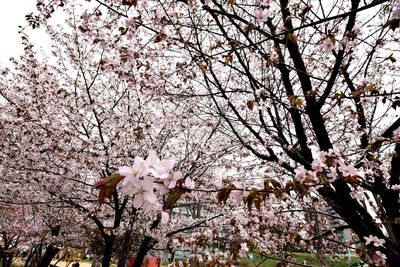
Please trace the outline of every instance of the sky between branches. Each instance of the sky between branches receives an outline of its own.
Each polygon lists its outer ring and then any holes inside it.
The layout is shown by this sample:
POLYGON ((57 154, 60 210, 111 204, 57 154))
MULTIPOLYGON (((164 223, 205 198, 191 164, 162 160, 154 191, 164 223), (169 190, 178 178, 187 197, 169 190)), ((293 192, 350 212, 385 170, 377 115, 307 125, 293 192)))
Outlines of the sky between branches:
MULTIPOLYGON (((20 41, 20 37, 18 33, 20 29, 18 26, 24 26, 28 30, 27 24, 25 20, 25 15, 36 10, 35 3, 36 5, 36 0, 15 0, 11 1, 2 1, 0 11, 0 29, 2 40, 0 43, 0 67, 10 67, 11 65, 9 59, 11 57, 17 57, 22 54, 23 48, 20 41)), ((29 35, 32 41, 40 47, 45 47, 49 43, 45 41, 47 38, 43 29, 32 31, 30 31, 29 35)))

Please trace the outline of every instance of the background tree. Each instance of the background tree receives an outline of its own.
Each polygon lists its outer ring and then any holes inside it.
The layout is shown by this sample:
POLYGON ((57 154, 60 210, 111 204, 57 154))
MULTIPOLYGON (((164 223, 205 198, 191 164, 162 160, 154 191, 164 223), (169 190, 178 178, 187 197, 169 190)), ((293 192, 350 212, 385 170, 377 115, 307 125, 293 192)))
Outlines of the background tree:
MULTIPOLYGON (((155 126, 161 121, 165 125, 180 125, 178 132, 201 125, 201 130, 209 129, 204 139, 218 137, 194 153, 192 159, 201 159, 208 150, 230 152, 231 156, 220 161, 208 154, 220 167, 214 170, 215 176, 224 176, 224 184, 217 197, 222 204, 235 192, 244 201, 251 216, 244 216, 242 207, 235 209, 230 205, 217 208, 209 206, 213 212, 221 211, 224 216, 205 232, 192 235, 193 240, 177 239, 166 241, 170 249, 189 240, 188 245, 201 244, 205 239, 219 247, 224 238, 216 229, 222 227, 244 233, 230 252, 207 251, 210 261, 218 262, 240 257, 249 249, 270 253, 273 246, 265 235, 266 228, 278 238, 286 235, 288 242, 313 251, 312 241, 319 239, 314 228, 292 237, 309 214, 299 215, 300 225, 281 213, 292 209, 325 216, 324 207, 316 206, 322 200, 336 212, 366 246, 359 251, 371 264, 397 266, 399 262, 399 158, 398 129, 400 122, 396 109, 399 103, 396 80, 397 71, 396 48, 399 3, 395 1, 333 1, 327 4, 320 1, 194 1, 97 1, 83 7, 61 1, 38 2, 39 14, 26 17, 32 26, 46 25, 55 40, 65 45, 67 53, 59 55, 60 67, 67 55, 69 63, 56 75, 73 74, 61 84, 73 85, 66 96, 85 103, 81 110, 76 108, 65 116, 69 120, 79 118, 78 137, 94 136, 93 146, 83 146, 97 157, 80 156, 93 171, 101 165, 104 178, 126 163, 112 155, 124 155, 123 147, 132 140, 125 129, 137 129, 151 135, 167 132, 155 126), (58 5, 69 15, 66 23, 71 28, 57 37, 49 19, 58 5), (133 88, 150 99, 151 107, 159 107, 159 113, 142 108, 140 96, 132 108, 122 86, 126 81, 126 88, 133 88), (131 116, 144 113, 146 124, 129 124, 129 120, 117 120, 123 114, 131 116), (97 80, 98 72, 107 73, 107 83, 97 80), (113 133, 117 133, 121 129, 119 142, 112 146, 113 133), (280 227, 273 228, 276 217, 283 220, 280 227), (226 215, 239 218, 228 225, 226 215), (122 105, 121 110, 109 109, 116 103, 122 105), (119 122, 107 124, 102 121, 115 120, 119 122), (69 64, 76 67, 71 73, 69 64), (101 106, 93 108, 100 100, 101 106), (144 127, 150 121, 151 128, 144 127)), ((34 94, 23 111, 30 110, 39 96, 46 97, 45 108, 64 107, 57 95, 58 86, 49 85, 41 95, 34 94), (49 94, 56 102, 49 106, 49 94)), ((169 140, 166 155, 178 154, 177 138, 163 135, 152 140, 169 140)), ((15 83, 2 96, 12 105, 19 84, 26 84, 23 80, 7 79, 15 83)), ((220 185, 214 180, 202 181, 196 190, 211 192, 220 185)), ((57 132, 61 127, 49 120, 57 136, 69 136, 66 132, 57 132)), ((25 70, 34 81, 36 74, 31 72, 36 65, 25 70)), ((50 74, 36 84, 49 84, 50 74)), ((326 237, 330 232, 322 232, 329 226, 324 226, 320 235, 326 237)), ((62 158, 60 165, 71 160, 62 158)))
MULTIPOLYGON (((197 181, 213 163, 205 158, 202 146, 206 146, 215 133, 213 125, 204 127, 200 124, 194 128, 186 125, 195 125, 198 118, 189 116, 181 105, 176 104, 167 97, 160 97, 152 91, 146 92, 147 87, 163 86, 165 81, 156 80, 150 67, 140 66, 141 73, 133 75, 130 64, 123 54, 117 53, 117 58, 128 65, 123 73, 107 63, 115 57, 115 51, 104 48, 104 43, 94 42, 83 34, 77 23, 77 18, 70 9, 64 32, 59 33, 49 26, 47 30, 54 45, 53 55, 42 60, 36 53, 26 34, 21 32, 25 53, 20 59, 13 60, 14 70, 5 69, 2 73, 1 92, 4 101, 1 120, 2 141, 1 164, 8 170, 7 177, 18 176, 15 180, 4 179, 7 188, 11 188, 8 201, 17 204, 47 204, 52 208, 61 205, 65 208, 74 210, 70 218, 64 218, 84 226, 87 219, 95 224, 103 239, 103 266, 109 265, 117 235, 126 235, 126 231, 138 231, 138 235, 129 238, 143 238, 143 246, 136 251, 143 258, 156 240, 146 232, 148 227, 157 228, 160 223, 161 205, 157 215, 144 210, 134 200, 115 187, 120 179, 112 175, 120 166, 132 164, 137 155, 146 155, 151 148, 177 160, 175 170, 185 170, 184 182, 178 174, 171 178, 183 188, 192 177, 197 181), (100 188, 99 196, 93 190, 93 185, 100 188), (125 228, 129 223, 136 226, 125 228), (95 184, 100 177, 104 179, 95 184), (107 188, 109 182, 114 185, 107 188)), ((52 226, 49 220, 49 228, 57 230, 54 237, 67 230, 56 220, 52 226)), ((45 253, 46 263, 37 263, 41 266, 50 264, 50 260, 59 250, 55 246, 50 254, 45 253)), ((186 191, 178 191, 178 198, 168 204, 167 212, 186 191)), ((119 262, 124 263, 128 250, 122 250, 119 262)), ((226 152, 213 149, 208 154, 222 154, 226 152)), ((65 240, 59 246, 71 244, 65 240)), ((179 227, 179 223, 174 226, 175 232, 179 227)), ((83 233, 83 228, 77 231, 83 233)))

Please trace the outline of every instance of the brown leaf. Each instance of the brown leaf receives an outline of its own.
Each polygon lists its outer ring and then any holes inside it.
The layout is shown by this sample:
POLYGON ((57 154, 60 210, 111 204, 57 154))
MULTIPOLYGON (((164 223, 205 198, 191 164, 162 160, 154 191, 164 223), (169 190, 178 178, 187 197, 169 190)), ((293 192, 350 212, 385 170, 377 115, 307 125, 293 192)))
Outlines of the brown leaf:
POLYGON ((256 198, 254 201, 255 206, 258 211, 262 210, 261 209, 261 205, 262 199, 260 198, 256 198))
POLYGON ((272 178, 268 178, 264 180, 264 185, 266 185, 267 183, 267 185, 271 184, 275 189, 281 189, 282 187, 280 183, 274 179, 272 178))
POLYGON ((114 189, 118 184, 124 177, 119 174, 116 173, 109 176, 105 178, 99 180, 94 184, 94 188, 99 189, 98 201, 101 206, 105 201, 105 199, 111 199, 112 197, 112 193, 114 189))
POLYGON ((166 35, 161 33, 159 34, 157 34, 154 39, 154 42, 157 43, 158 43, 166 39, 166 35))
POLYGON ((247 107, 252 111, 254 108, 254 101, 250 100, 247 102, 247 107))
POLYGON ((244 30, 245 33, 248 34, 255 28, 255 25, 250 23, 251 24, 248 24, 244 30))
POLYGON ((303 106, 303 100, 301 99, 297 96, 289 96, 288 98, 291 106, 293 107, 300 108, 303 106))
POLYGON ((394 54, 392 52, 391 55, 390 55, 385 59, 389 59, 392 63, 396 62, 396 58, 392 55, 394 54))
POLYGON ((257 210, 260 211, 261 209, 261 204, 263 200, 265 195, 261 194, 257 190, 253 189, 248 196, 244 198, 244 203, 247 204, 248 210, 250 212, 254 204, 257 210))
POLYGON ((122 0, 122 5, 132 6, 132 5, 136 7, 138 2, 138 0, 122 0))
POLYGON ((361 179, 361 177, 356 175, 352 176, 348 176, 344 177, 344 179, 347 183, 352 184, 358 184, 361 179))
POLYGON ((260 93, 260 98, 264 101, 266 101, 268 99, 268 95, 266 91, 264 90, 263 89, 260 93))
POLYGON ((85 26, 82 25, 78 26, 78 29, 82 32, 84 33, 88 31, 89 29, 85 26))
POLYGON ((339 106, 341 106, 342 100, 342 99, 345 95, 341 92, 337 92, 339 93, 335 93, 333 97, 330 99, 335 100, 336 100, 339 106))
POLYGON ((121 35, 125 35, 128 31, 128 28, 120 27, 119 26, 119 30, 121 34, 121 35))
POLYGON ((290 190, 294 187, 294 185, 292 181, 288 181, 285 186, 285 190, 289 191, 290 190))
POLYGON ((308 195, 309 192, 308 187, 296 181, 294 183, 294 188, 300 196, 302 198, 307 195, 308 195))
POLYGON ((224 64, 227 65, 231 64, 233 61, 233 55, 232 53, 228 53, 225 57, 224 55, 225 61, 224 59, 224 64))
POLYGON ((182 195, 187 191, 182 188, 175 188, 171 190, 170 191, 164 203, 163 209, 165 210, 169 210, 173 208, 182 195))
POLYGON ((248 209, 249 213, 250 212, 252 208, 254 198, 253 197, 250 193, 245 199, 244 197, 244 201, 246 205, 247 203, 248 209))
POLYGON ((205 72, 206 68, 207 70, 207 65, 205 63, 201 63, 200 65, 199 63, 199 67, 202 72, 205 72))
POLYGON ((287 35, 287 39, 294 44, 297 44, 297 37, 296 35, 292 33, 288 33, 287 35))
POLYGON ((230 183, 223 188, 221 189, 217 192, 217 199, 218 203, 224 202, 223 203, 225 204, 232 190, 236 188, 234 184, 230 183))
POLYGON ((374 94, 379 93, 379 91, 376 86, 375 84, 369 84, 365 86, 364 91, 369 93, 374 94))

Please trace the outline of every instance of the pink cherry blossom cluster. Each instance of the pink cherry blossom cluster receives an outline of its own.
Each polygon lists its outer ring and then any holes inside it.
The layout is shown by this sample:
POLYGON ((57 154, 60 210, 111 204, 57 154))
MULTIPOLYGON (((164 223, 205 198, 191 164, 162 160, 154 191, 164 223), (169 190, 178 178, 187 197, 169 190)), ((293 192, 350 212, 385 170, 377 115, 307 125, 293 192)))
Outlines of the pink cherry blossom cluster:
POLYGON ((322 173, 326 167, 327 169, 327 176, 331 182, 335 181, 338 177, 338 171, 340 171, 343 177, 356 176, 362 176, 361 172, 351 164, 346 163, 344 159, 340 156, 338 151, 334 149, 330 149, 328 152, 320 151, 317 156, 312 163, 312 169, 317 173, 322 173))
POLYGON ((270 12, 268 8, 266 8, 270 5, 271 1, 272 0, 260 0, 260 5, 256 12, 256 17, 257 21, 262 22, 263 22, 267 21, 270 16, 270 12))
POLYGON ((325 53, 331 53, 334 49, 335 51, 336 47, 334 43, 332 42, 332 38, 328 37, 324 39, 323 39, 321 44, 319 45, 319 49, 320 49, 325 53))
POLYGON ((385 254, 378 250, 373 254, 373 256, 368 259, 369 263, 374 264, 378 266, 380 265, 384 265, 386 264, 386 260, 387 258, 385 254))
MULTIPOLYGON (((151 150, 146 159, 136 156, 132 167, 124 166, 119 168, 119 174, 125 177, 122 184, 124 194, 131 196, 133 196, 133 206, 136 208, 142 208, 146 211, 162 211, 162 205, 158 200, 155 191, 162 195, 166 194, 170 189, 175 188, 177 181, 182 179, 183 174, 179 171, 173 171, 175 164, 175 160, 171 159, 166 159, 160 160, 157 156, 155 151, 151 150)), ((186 178, 183 184, 184 187, 190 189, 194 188, 194 183, 190 178, 186 178)), ((169 220, 166 212, 162 212, 163 220, 165 222, 169 220)))
POLYGON ((304 169, 303 167, 300 168, 295 170, 295 180, 301 183, 305 182, 306 180, 311 181, 317 181, 317 177, 316 172, 304 169))
POLYGON ((365 241, 365 244, 368 245, 372 243, 375 247, 378 247, 383 246, 384 242, 385 244, 385 240, 372 235, 367 236, 369 237, 364 237, 365 241))

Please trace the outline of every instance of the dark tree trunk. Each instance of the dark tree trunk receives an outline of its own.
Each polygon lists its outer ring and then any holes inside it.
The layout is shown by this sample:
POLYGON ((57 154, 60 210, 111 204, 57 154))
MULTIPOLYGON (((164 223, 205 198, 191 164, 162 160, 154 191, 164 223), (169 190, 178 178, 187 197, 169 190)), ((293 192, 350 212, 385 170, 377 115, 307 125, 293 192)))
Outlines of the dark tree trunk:
POLYGON ((48 245, 44 254, 37 266, 40 267, 45 267, 49 266, 53 258, 57 255, 60 250, 60 249, 56 247, 53 245, 48 245))
POLYGON ((125 232, 124 238, 121 250, 118 261, 118 267, 124 267, 125 265, 126 260, 129 255, 127 254, 129 253, 132 241, 132 234, 131 230, 129 230, 125 232))
POLYGON ((112 252, 115 239, 115 235, 107 235, 103 236, 105 244, 102 261, 102 267, 109 267, 111 262, 112 252))
MULTIPOLYGON (((45 267, 49 266, 52 260, 57 254, 60 250, 59 248, 52 244, 49 244, 47 247, 45 252, 38 262, 37 266, 40 267, 45 267)), ((51 229, 51 232, 52 236, 58 236, 60 232, 61 226, 59 225, 57 225, 51 229)))
MULTIPOLYGON (((145 236, 144 240, 143 240, 138 253, 136 256, 135 261, 133 267, 141 267, 144 261, 146 255, 151 248, 151 245, 152 237, 148 236, 145 236)), ((154 221, 153 222, 150 228, 152 230, 156 228, 159 224, 161 220, 161 216, 158 216, 156 220, 154 221)))
POLYGON ((1 239, 2 237, 4 244, 2 248, 1 246, 1 258, 2 266, 4 267, 8 267, 11 266, 6 264, 8 264, 9 252, 7 252, 9 248, 10 244, 9 246, 8 235, 4 232, 0 233, 2 234, 1 239))
POLYGON ((11 267, 11 266, 13 259, 13 253, 10 253, 8 256, 7 260, 6 258, 6 266, 3 267, 11 267))
POLYGON ((150 249, 150 245, 152 238, 148 236, 146 236, 143 241, 141 245, 140 249, 137 255, 136 256, 133 267, 141 267, 144 261, 146 255, 150 249))
POLYGON ((35 252, 34 247, 32 247, 29 252, 29 254, 28 254, 24 264, 24 267, 26 267, 30 266, 30 263, 32 259, 35 254, 35 252))
POLYGON ((5 252, 3 251, 1 262, 2 262, 2 266, 5 267, 10 267, 11 265, 12 259, 12 255, 9 254, 11 253, 5 252))

